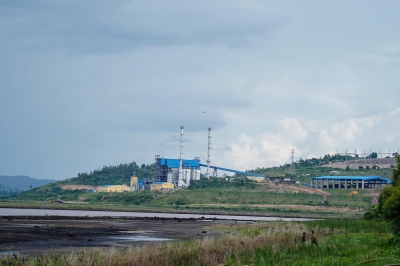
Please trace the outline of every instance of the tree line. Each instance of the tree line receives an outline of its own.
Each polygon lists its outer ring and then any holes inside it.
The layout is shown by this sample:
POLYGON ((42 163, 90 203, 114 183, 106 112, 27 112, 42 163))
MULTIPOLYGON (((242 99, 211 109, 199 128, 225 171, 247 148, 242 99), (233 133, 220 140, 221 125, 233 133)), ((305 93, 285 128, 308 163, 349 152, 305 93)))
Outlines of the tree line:
POLYGON ((390 223, 392 227, 395 234, 400 236, 400 156, 398 156, 396 160, 396 167, 392 171, 392 184, 386 186, 381 192, 378 199, 378 206, 373 207, 369 211, 365 213, 364 218, 367 220, 384 220, 390 223))

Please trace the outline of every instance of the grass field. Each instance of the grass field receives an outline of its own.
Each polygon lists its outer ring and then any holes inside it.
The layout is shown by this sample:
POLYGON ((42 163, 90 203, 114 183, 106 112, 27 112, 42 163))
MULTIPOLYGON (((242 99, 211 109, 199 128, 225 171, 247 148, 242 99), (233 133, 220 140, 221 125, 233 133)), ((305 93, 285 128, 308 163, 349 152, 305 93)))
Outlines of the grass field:
POLYGON ((342 220, 322 220, 306 222, 271 222, 240 224, 216 224, 212 226, 214 230, 220 230, 226 233, 221 237, 199 240, 191 240, 156 244, 151 246, 133 247, 123 250, 115 248, 110 249, 82 250, 82 252, 62 255, 43 256, 39 258, 26 259, 15 256, 10 256, 0 260, 0 265, 144 265, 255 265, 360 265, 386 265, 400 263, 400 244, 390 232, 388 224, 354 219, 346 219, 342 220), (301 244, 300 239, 303 231, 309 233, 312 229, 317 232, 318 246, 311 246, 308 240, 306 244, 301 244))

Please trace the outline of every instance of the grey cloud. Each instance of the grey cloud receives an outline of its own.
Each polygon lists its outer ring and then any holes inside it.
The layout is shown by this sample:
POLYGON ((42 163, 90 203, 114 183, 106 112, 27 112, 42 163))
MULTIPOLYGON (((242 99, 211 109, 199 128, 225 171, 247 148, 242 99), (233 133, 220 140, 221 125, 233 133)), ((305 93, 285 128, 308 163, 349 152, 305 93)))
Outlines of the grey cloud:
MULTIPOLYGON (((379 125, 369 130, 363 128, 363 134, 351 143, 345 143, 341 135, 334 136, 337 143, 363 147, 373 139, 376 146, 392 145, 396 142, 399 120, 386 113, 397 108, 399 60, 396 50, 399 45, 397 1, 385 3, 337 1, 334 5, 309 1, 270 2, 256 1, 94 1, 42 1, 0 1, 0 129, 0 167, 6 175, 21 174, 60 179, 106 165, 111 165, 134 160, 140 163, 152 163, 155 154, 179 157, 179 143, 175 142, 181 125, 185 125, 185 136, 194 141, 185 147, 185 157, 205 156, 207 149, 207 127, 212 127, 213 160, 232 167, 231 162, 222 159, 230 142, 242 134, 251 137, 267 132, 276 132, 276 122, 284 117, 295 118, 303 126, 304 121, 314 120, 311 132, 330 129, 333 124, 363 117, 384 116, 379 125), (261 91, 257 92, 258 84, 262 84, 261 91)), ((310 147, 310 153, 319 154, 323 152, 314 140, 319 136, 310 134, 308 140, 300 145, 310 147)))
POLYGON ((252 36, 265 35, 278 25, 278 21, 273 15, 265 12, 244 10, 222 2, 208 1, 186 3, 181 1, 159 1, 153 2, 131 1, 115 2, 101 1, 95 6, 88 2, 76 1, 62 1, 57 3, 50 1, 38 1, 27 5, 15 6, 11 8, 7 5, 0 5, 0 13, 8 14, 2 18, 4 23, 9 25, 2 28, 17 47, 33 48, 43 51, 64 49, 73 53, 85 53, 118 52, 145 46, 152 46, 187 45, 192 44, 197 45, 215 43, 226 45, 233 47, 250 45, 252 36), (211 17, 209 13, 215 13, 211 17))

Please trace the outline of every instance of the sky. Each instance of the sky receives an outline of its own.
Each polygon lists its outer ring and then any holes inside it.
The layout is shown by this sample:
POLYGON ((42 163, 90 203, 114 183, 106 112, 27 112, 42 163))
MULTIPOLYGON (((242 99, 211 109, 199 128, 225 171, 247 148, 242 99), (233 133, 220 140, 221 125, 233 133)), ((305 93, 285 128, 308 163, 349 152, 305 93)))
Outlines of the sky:
POLYGON ((184 158, 200 157, 204 164, 207 156, 208 127, 211 127, 211 165, 242 170, 281 165, 290 162, 291 150, 295 149, 295 160, 322 156, 326 154, 367 151, 389 152, 400 150, 400 15, 400 1, 372 1, 366 0, 344 1, 234 1, 181 1, 29 0, 24 1, 0 0, 0 175, 27 175, 35 178, 64 179, 108 165, 135 162, 139 164, 153 164, 155 155, 179 158, 180 126, 184 126, 184 158))

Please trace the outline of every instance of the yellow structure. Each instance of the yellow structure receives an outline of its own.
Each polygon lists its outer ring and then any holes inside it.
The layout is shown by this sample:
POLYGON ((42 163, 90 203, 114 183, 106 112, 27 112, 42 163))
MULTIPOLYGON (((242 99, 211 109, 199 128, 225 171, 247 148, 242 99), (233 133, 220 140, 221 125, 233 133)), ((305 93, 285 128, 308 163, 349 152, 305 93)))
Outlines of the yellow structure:
POLYGON ((131 188, 134 188, 135 191, 138 187, 138 177, 134 176, 131 176, 130 185, 131 188))
POLYGON ((96 192, 128 192, 130 191, 130 187, 125 185, 107 185, 103 186, 100 186, 96 188, 96 192))
POLYGON ((154 182, 154 183, 150 185, 150 189, 151 191, 162 190, 169 190, 174 189, 174 184, 169 182, 154 182))
POLYGON ((246 176, 247 179, 260 183, 262 182, 266 182, 266 179, 262 177, 246 176))
POLYGON ((350 195, 358 195, 358 192, 357 191, 353 191, 348 194, 350 195))

